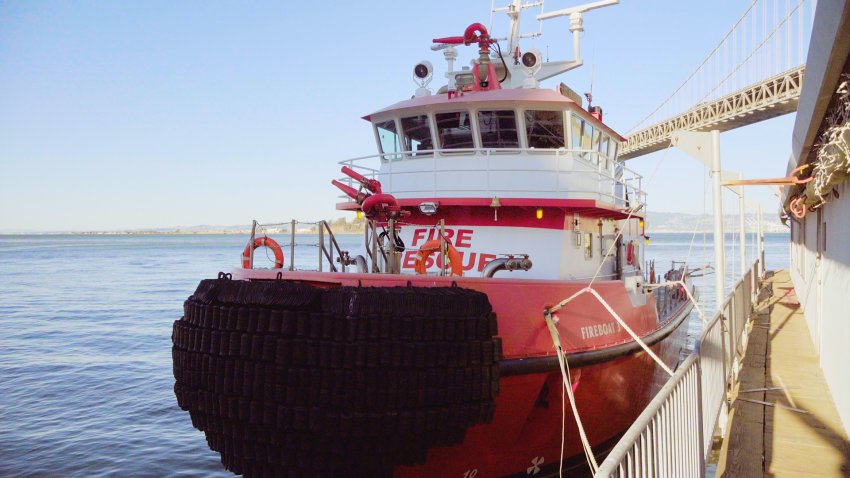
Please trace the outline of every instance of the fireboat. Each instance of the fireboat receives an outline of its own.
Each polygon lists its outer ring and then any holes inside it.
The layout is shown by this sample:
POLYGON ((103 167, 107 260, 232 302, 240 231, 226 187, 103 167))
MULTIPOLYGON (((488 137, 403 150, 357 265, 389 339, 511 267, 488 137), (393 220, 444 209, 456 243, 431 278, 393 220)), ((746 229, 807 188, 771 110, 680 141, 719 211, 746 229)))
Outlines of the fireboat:
POLYGON ((580 37, 585 12, 619 2, 607 0, 536 15, 539 21, 569 16, 574 59, 548 62, 536 49, 522 49, 519 25, 525 5, 515 0, 503 10, 511 20, 506 38, 494 38, 482 23, 473 23, 459 36, 435 38, 431 48, 445 56, 447 83, 433 92, 434 65, 422 60, 412 68, 417 87, 411 98, 368 114, 379 153, 339 163, 344 176, 331 182, 345 194, 336 208, 363 216, 366 226, 361 250, 341 250, 327 221, 319 222, 319 268, 307 271, 294 267, 295 222, 288 245, 270 237, 256 221, 238 267, 202 282, 184 304, 184 315, 174 323, 172 339, 176 399, 230 472, 247 476, 482 477, 543 475, 585 466, 609 449, 644 408, 679 361, 694 293, 686 266, 674 264, 663 276, 681 284, 658 286, 654 265, 643 260, 647 244, 646 199, 641 176, 627 169, 617 155, 624 138, 603 122, 603 111, 562 83, 553 89, 539 83, 581 66, 580 37), (264 248, 275 257, 270 268, 255 267, 255 250, 264 248), (478 47, 470 66, 455 67, 463 46, 478 47))

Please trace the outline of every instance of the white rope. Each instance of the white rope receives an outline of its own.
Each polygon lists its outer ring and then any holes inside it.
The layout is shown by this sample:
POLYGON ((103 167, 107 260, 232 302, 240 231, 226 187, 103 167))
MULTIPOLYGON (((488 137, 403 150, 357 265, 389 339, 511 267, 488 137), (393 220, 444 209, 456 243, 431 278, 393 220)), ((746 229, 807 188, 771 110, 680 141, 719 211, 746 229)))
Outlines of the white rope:
POLYGON ((601 296, 596 290, 588 286, 575 293, 569 298, 548 309, 548 313, 555 313, 577 297, 585 293, 589 293, 593 295, 609 313, 632 338, 635 341, 643 348, 645 352, 653 358, 659 366, 672 376, 673 372, 646 344, 601 296))
MULTIPOLYGON (((564 457, 565 439, 566 404, 566 384, 562 389, 562 414, 561 441, 559 463, 559 478, 563 478, 563 470, 562 466, 564 457)), ((583 449, 588 450, 592 453, 591 445, 587 442, 586 446, 583 442, 583 449)), ((571 380, 570 381, 570 388, 572 387, 571 380)), ((587 460, 587 453, 586 455, 586 462, 587 460)))
MULTIPOLYGON (((572 386, 567 355, 562 347, 559 334, 553 314, 578 297, 586 293, 592 294, 644 350, 663 369, 672 377, 673 370, 657 356, 637 335, 601 296, 595 290, 588 286, 578 291, 557 305, 545 311, 544 317, 557 355, 562 376, 562 424, 559 475, 562 476, 563 460, 565 437, 565 405, 563 401, 563 394, 567 394, 576 423, 586 460, 594 475, 599 468, 578 412, 572 386)), ((705 317, 698 303, 684 282, 677 280, 654 285, 653 287, 658 287, 671 285, 680 286, 684 289, 688 298, 693 304, 701 320, 705 323, 705 317)))
MULTIPOLYGON (((564 389, 562 393, 566 392, 575 418, 586 459, 591 469, 592 473, 596 473, 599 467, 586 434, 578 412, 572 386, 569 370, 568 360, 561 344, 559 332, 555 325, 555 321, 551 313, 547 312, 545 315, 546 324, 551 336, 555 350, 558 356, 558 361, 562 376, 562 381, 564 389)), ((565 438, 565 412, 562 412, 562 431, 561 450, 559 470, 559 476, 562 476, 564 446, 565 438)), ((564 406, 562 398, 562 408, 566 407, 564 406)))
MULTIPOLYGON (((615 318, 644 349, 658 363, 672 376, 673 371, 655 355, 598 294, 592 288, 593 283, 596 279, 605 263, 605 258, 609 257, 618 240, 623 235, 620 229, 615 236, 614 240, 605 255, 600 259, 600 263, 587 287, 577 292, 554 307, 545 311, 544 316, 555 346, 563 376, 563 383, 569 396, 572 410, 576 421, 583 448, 588 465, 595 473, 598 467, 575 404, 575 399, 573 395, 566 354, 561 347, 559 335, 551 315, 577 297, 590 291, 615 318), (566 363, 566 372, 564 369, 566 363)), ((563 452, 565 440, 565 407, 562 396, 562 417, 561 450, 559 468, 559 477, 563 466, 563 452)), ((666 156, 662 156, 657 162, 651 174, 647 179, 647 187, 652 181, 666 156)), ((625 221, 631 220, 632 215, 640 208, 634 207, 629 209, 629 213, 625 221)))

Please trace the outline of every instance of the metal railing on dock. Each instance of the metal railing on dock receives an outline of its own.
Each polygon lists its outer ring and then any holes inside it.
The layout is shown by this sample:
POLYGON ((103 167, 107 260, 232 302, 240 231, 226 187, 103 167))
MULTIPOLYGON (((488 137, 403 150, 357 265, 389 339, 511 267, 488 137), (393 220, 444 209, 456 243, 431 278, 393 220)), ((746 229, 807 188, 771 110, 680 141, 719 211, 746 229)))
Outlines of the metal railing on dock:
POLYGON ((759 261, 755 261, 738 283, 723 305, 705 325, 694 352, 689 355, 616 445, 601 465, 594 477, 704 477, 707 459, 718 420, 728 407, 727 392, 737 376, 738 368, 746 348, 748 333, 747 327, 759 281, 759 261))

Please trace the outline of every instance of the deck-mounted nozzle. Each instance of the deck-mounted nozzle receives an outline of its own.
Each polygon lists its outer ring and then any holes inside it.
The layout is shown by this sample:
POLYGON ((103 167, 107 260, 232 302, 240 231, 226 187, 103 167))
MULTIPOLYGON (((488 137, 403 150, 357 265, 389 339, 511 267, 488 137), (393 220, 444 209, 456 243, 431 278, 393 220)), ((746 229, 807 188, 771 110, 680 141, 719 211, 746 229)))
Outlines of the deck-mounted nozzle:
POLYGON ((357 203, 360 204, 370 195, 362 192, 336 180, 332 180, 331 183, 338 188, 357 203))
POLYGON ((489 278, 493 277, 495 273, 501 270, 513 271, 518 270, 526 271, 531 269, 533 265, 527 254, 522 254, 520 258, 513 255, 507 255, 507 257, 498 258, 491 261, 486 264, 482 272, 482 277, 489 278))
POLYGON ((496 43, 490 36, 486 28, 480 23, 473 23, 466 28, 463 36, 457 36, 437 38, 433 39, 433 43, 438 44, 455 45, 457 44, 470 45, 477 42, 479 46, 479 57, 477 66, 473 70, 474 81, 472 90, 476 91, 501 89, 501 85, 498 80, 498 77, 495 71, 495 67, 490 60, 490 44, 496 43))
POLYGON ((340 171, 353 179, 359 183, 365 189, 372 193, 378 194, 382 192, 381 185, 380 181, 373 179, 366 178, 366 177, 347 166, 343 166, 340 171))

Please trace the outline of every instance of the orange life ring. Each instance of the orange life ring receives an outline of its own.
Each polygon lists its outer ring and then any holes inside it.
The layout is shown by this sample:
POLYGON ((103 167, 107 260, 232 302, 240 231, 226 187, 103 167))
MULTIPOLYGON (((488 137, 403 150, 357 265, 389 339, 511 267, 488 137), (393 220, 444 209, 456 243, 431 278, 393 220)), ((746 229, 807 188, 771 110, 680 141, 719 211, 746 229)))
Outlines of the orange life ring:
POLYGON ((280 245, 273 239, 267 236, 255 238, 252 244, 246 245, 242 257, 242 267, 245 269, 251 269, 252 267, 251 260, 252 250, 262 246, 267 247, 273 251, 275 259, 274 266, 273 268, 278 269, 283 267, 284 263, 284 256, 280 245))
MULTIPOLYGON (((421 246, 415 257, 415 264, 414 269, 419 274, 426 274, 426 259, 434 252, 440 250, 441 244, 440 239, 434 239, 427 242, 421 246)), ((451 276, 462 276, 463 272, 462 257, 455 247, 451 243, 450 241, 446 240, 446 245, 449 264, 451 271, 451 276)))
POLYGON ((627 249, 627 254, 626 256, 627 264, 632 265, 634 265, 635 261, 635 254, 634 241, 630 241, 628 244, 627 249))

